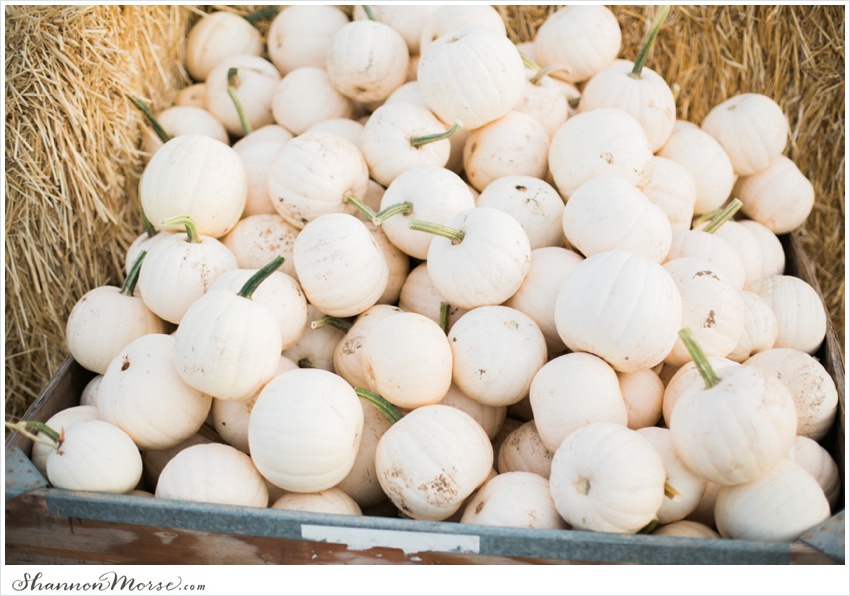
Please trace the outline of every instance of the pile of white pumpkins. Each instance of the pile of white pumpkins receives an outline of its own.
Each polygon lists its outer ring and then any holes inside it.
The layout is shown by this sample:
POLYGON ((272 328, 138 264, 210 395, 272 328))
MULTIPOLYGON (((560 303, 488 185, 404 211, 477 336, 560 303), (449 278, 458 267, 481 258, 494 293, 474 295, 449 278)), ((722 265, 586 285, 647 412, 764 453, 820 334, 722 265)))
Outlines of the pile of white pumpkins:
MULTIPOLYGON (((357 6, 353 20, 336 7, 306 4, 282 7, 263 37, 248 19, 226 12, 209 12, 188 33, 185 68, 196 83, 180 91, 173 106, 155 115, 163 134, 145 128, 146 165, 138 192, 149 229, 129 249, 125 287, 99 287, 84 295, 67 320, 67 348, 81 365, 97 374, 76 405, 47 421, 60 438, 41 432, 32 457, 54 487, 139 494, 160 498, 348 514, 377 514, 502 526, 789 541, 828 518, 842 491, 837 464, 820 442, 833 425, 839 403, 835 383, 814 355, 826 337, 826 314, 819 293, 799 278, 784 275, 785 256, 778 236, 800 227, 813 206, 813 186, 784 153, 790 125, 779 106, 767 96, 744 92, 714 107, 700 125, 678 119, 670 83, 642 62, 620 59, 621 29, 610 9, 581 4, 553 11, 530 43, 513 44, 497 11, 488 5, 357 6)), ((668 13, 660 6, 648 36, 650 42, 668 13)))

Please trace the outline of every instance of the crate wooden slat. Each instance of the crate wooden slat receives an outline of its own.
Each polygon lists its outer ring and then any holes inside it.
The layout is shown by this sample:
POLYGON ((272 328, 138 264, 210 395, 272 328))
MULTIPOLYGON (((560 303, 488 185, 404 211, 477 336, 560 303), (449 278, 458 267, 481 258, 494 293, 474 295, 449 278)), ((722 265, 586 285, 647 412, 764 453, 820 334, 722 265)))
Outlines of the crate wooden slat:
MULTIPOLYGON (((10 564, 169 564, 178 559, 182 564, 570 564, 582 563, 707 564, 844 564, 845 514, 843 510, 791 543, 692 539, 653 536, 473 526, 446 522, 426 522, 375 516, 356 517, 198 503, 52 489, 28 459, 31 441, 14 432, 6 440, 6 561, 10 564)), ((26 418, 44 421, 61 409, 75 405, 86 383, 93 375, 68 358, 30 409, 26 418)), ((830 434, 823 440, 840 465, 843 488, 845 420, 844 365, 842 350, 830 325, 826 341, 817 355, 836 381, 839 394, 839 411, 830 434)), ((796 275, 818 288, 811 263, 792 234, 783 238, 787 259, 786 273, 796 275)))

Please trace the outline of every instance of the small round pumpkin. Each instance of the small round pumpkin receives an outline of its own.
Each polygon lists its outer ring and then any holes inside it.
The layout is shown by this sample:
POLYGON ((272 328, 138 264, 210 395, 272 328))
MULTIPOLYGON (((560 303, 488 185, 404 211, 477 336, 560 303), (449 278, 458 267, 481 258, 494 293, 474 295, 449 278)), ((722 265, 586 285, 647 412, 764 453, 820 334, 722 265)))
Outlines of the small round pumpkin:
POLYGON ((639 433, 619 424, 597 422, 578 429, 571 433, 555 451, 550 478, 550 489, 556 508, 564 519, 575 529, 627 534, 638 532, 654 519, 664 499, 665 469, 663 460, 651 443, 639 433))
POLYGON ((556 509, 551 496, 547 479, 530 472, 514 471, 516 472, 501 473, 488 481, 478 490, 465 507, 460 523, 504 527, 536 528, 556 530, 567 529, 567 525, 556 509))
POLYGON ((497 468, 500 474, 513 471, 520 471, 531 472, 548 479, 551 472, 551 464, 553 453, 544 445, 536 427, 534 420, 528 420, 509 433, 499 447, 497 461, 497 468))
POLYGON ((360 516, 362 512, 356 501, 338 488, 330 488, 322 491, 307 493, 298 493, 292 492, 284 494, 272 504, 270 508, 286 510, 360 516))
POLYGON ((275 121, 296 135, 300 135, 316 124, 332 118, 353 118, 356 111, 353 101, 339 92, 331 83, 327 71, 318 67, 305 66, 292 70, 283 77, 275 89, 272 101, 272 112, 275 121))
POLYGON ((186 42, 186 66, 190 76, 196 81, 204 81, 212 68, 223 59, 229 56, 244 54, 260 55, 263 51, 263 38, 257 29, 243 17, 227 11, 217 11, 206 14, 190 29, 186 42))
POLYGON ((815 199, 814 188, 812 184, 795 163, 785 156, 779 155, 765 169, 749 176, 743 176, 738 179, 732 191, 743 203, 742 212, 750 218, 763 224, 776 234, 788 233, 802 225, 806 220, 814 207, 815 199))
POLYGON ((237 137, 245 136, 255 129, 274 123, 272 108, 273 99, 281 79, 280 73, 271 62, 259 56, 251 55, 238 55, 225 58, 219 62, 210 70, 206 82, 206 107, 225 127, 230 135, 237 137), (233 96, 238 98, 242 113, 238 111, 233 96))
POLYGON ((800 278, 787 275, 775 275, 760 279, 750 284, 749 289, 765 300, 777 316, 778 334, 774 348, 791 348, 812 354, 816 352, 825 339, 827 322, 826 310, 822 298, 812 286, 800 278))
POLYGON ((269 58, 283 75, 299 67, 308 66, 326 68, 327 54, 335 33, 349 22, 347 15, 336 6, 315 4, 285 6, 270 23, 266 38, 269 58))

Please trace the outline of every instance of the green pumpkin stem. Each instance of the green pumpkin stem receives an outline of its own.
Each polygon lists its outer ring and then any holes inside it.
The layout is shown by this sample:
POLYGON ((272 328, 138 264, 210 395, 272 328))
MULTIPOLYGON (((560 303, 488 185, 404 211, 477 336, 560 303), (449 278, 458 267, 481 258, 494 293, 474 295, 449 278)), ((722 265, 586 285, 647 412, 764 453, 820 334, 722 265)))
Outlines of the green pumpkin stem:
POLYGON ((135 260, 121 288, 120 293, 125 296, 132 297, 134 292, 135 287, 138 280, 139 274, 143 261, 147 254, 147 251, 142 250, 135 260))
POLYGON ((663 5, 658 11, 636 59, 630 76, 634 78, 640 79, 643 68, 648 58, 649 53, 656 39, 662 25, 670 10, 670 5, 663 5))
POLYGON ((713 210, 708 211, 693 218, 692 225, 694 228, 698 225, 702 223, 706 222, 710 220, 722 212, 722 208, 718 208, 713 210))
POLYGON ((455 120, 455 121, 451 128, 445 132, 419 136, 410 138, 410 145, 417 149, 427 144, 438 141, 448 139, 462 129, 463 125, 460 120, 455 120))
POLYGON ((142 209, 142 222, 144 230, 148 238, 152 238, 158 233, 154 225, 150 222, 145 213, 142 209))
POLYGON ((721 226, 732 218, 742 206, 743 204, 739 199, 735 198, 724 208, 711 218, 709 222, 703 230, 708 233, 715 233, 721 226))
POLYGON ((440 326, 446 335, 449 331, 449 320, 450 304, 447 302, 441 302, 440 307, 440 326))
POLYGON ((237 294, 243 298, 251 299, 254 292, 259 286, 264 281, 282 266, 285 260, 283 256, 278 255, 248 279, 237 294))
POLYGON ((412 230, 425 232, 450 239, 453 244, 459 244, 464 239, 464 232, 448 226, 441 224, 414 219, 409 222, 408 227, 412 230))
POLYGON ((155 133, 162 143, 165 143, 171 139, 171 137, 160 124, 152 110, 144 101, 137 97, 129 95, 127 96, 135 106, 139 109, 149 122, 155 133))
POLYGON ((261 9, 253 13, 244 16, 243 18, 251 24, 255 24, 256 22, 268 17, 276 16, 280 11, 280 9, 276 7, 271 7, 269 8, 261 9))
POLYGON ((647 525, 637 532, 639 534, 651 534, 658 526, 660 522, 658 517, 654 517, 647 525))
POLYGON ((413 204, 409 202, 404 202, 391 205, 378 212, 373 220, 376 225, 380 225, 389 218, 399 214, 408 215, 412 212, 413 204))
POLYGON ((678 334, 687 349, 705 384, 705 388, 709 389, 715 386, 719 380, 709 361, 707 356, 697 342, 690 329, 684 328, 679 331, 678 334))
POLYGON ((523 52, 521 50, 517 50, 522 60, 525 67, 532 70, 537 71, 541 70, 541 66, 523 52))
POLYGON ((297 361, 297 366, 300 368, 311 368, 309 369, 315 368, 315 367, 310 359, 306 357, 303 357, 297 361))
POLYGON ((310 327, 314 330, 319 329, 327 325, 328 325, 346 333, 350 330, 353 324, 352 321, 329 315, 325 315, 325 316, 317 320, 311 322, 310 327))
POLYGON ((197 243, 201 242, 201 239, 197 229, 197 226, 192 218, 187 215, 179 215, 160 220, 160 226, 183 226, 188 238, 188 242, 193 243, 197 243))
POLYGON ((539 85, 542 79, 546 76, 555 71, 566 71, 565 68, 557 64, 551 64, 544 67, 538 67, 539 69, 529 80, 529 82, 535 85, 539 85))
POLYGON ((243 105, 240 100, 236 91, 240 83, 237 67, 232 67, 228 69, 227 77, 228 83, 227 92, 236 108, 244 136, 248 135, 252 132, 252 128, 245 112, 243 105))
POLYGON ((374 14, 374 13, 369 5, 362 5, 363 10, 367 17, 369 21, 375 21, 377 20, 374 14))
POLYGON ((380 411, 391 423, 395 423, 402 418, 402 415, 396 407, 381 396, 364 388, 358 387, 354 388, 356 394, 370 403, 380 411))
POLYGON ((5 427, 18 432, 35 442, 43 444, 53 448, 57 448, 62 444, 64 431, 58 432, 46 424, 42 422, 31 420, 12 423, 4 420, 5 427), (37 433, 42 433, 50 439, 52 443, 46 441, 37 435, 37 433))
POLYGON ((348 195, 343 200, 344 202, 353 206, 373 224, 377 225, 376 220, 377 215, 373 209, 357 196, 353 195, 348 195))

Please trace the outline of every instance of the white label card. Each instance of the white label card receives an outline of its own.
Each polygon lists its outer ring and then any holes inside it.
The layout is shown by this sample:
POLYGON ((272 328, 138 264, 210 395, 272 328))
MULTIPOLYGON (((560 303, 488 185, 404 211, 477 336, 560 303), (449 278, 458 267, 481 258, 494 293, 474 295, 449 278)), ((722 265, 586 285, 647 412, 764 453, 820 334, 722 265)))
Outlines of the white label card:
POLYGON ((405 555, 428 551, 466 553, 479 554, 480 538, 476 535, 459 535, 425 532, 416 532, 378 529, 309 525, 303 524, 302 529, 302 539, 340 544, 346 544, 349 550, 364 550, 376 547, 380 547, 401 549, 405 555))

